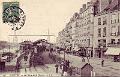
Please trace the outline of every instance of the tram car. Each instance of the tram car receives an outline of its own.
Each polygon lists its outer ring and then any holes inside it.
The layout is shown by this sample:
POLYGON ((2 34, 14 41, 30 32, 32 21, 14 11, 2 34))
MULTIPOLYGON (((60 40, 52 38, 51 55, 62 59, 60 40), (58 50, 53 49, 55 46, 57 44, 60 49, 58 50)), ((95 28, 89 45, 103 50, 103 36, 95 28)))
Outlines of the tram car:
POLYGON ((37 53, 43 53, 46 49, 46 45, 47 43, 45 39, 40 39, 42 40, 38 40, 34 42, 33 43, 34 51, 37 53))
POLYGON ((25 41, 20 43, 20 47, 21 53, 23 53, 30 54, 28 53, 32 52, 33 48, 33 43, 30 41, 25 41))
POLYGON ((47 40, 43 39, 39 39, 41 40, 38 40, 34 42, 29 41, 25 41, 20 44, 20 50, 22 50, 21 54, 22 53, 26 53, 24 54, 26 55, 30 54, 30 58, 29 62, 30 66, 43 65, 44 65, 44 59, 42 55, 42 53, 46 51, 47 43, 48 45, 47 40))
POLYGON ((31 56, 32 65, 44 65, 44 59, 42 55, 42 53, 46 51, 46 47, 47 41, 45 39, 42 39, 38 40, 34 42, 33 43, 33 49, 34 47, 33 52, 31 56))

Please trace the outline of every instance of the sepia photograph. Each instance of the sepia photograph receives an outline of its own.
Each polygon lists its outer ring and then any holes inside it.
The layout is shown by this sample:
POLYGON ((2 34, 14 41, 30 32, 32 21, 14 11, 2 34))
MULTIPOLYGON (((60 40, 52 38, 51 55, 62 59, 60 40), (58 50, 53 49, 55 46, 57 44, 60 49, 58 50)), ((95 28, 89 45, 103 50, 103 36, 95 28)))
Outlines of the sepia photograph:
POLYGON ((0 0, 0 77, 120 77, 120 0, 0 0))

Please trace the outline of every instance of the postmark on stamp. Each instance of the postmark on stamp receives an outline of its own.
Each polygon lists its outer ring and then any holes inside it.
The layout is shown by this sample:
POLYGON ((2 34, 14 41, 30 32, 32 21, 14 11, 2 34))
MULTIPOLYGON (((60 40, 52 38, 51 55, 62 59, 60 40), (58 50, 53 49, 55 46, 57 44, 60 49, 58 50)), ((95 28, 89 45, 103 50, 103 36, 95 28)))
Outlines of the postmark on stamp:
POLYGON ((14 31, 19 30, 24 26, 26 17, 24 11, 20 8, 19 7, 19 3, 17 2, 3 2, 3 23, 6 23, 12 27, 12 30, 16 30, 14 31))

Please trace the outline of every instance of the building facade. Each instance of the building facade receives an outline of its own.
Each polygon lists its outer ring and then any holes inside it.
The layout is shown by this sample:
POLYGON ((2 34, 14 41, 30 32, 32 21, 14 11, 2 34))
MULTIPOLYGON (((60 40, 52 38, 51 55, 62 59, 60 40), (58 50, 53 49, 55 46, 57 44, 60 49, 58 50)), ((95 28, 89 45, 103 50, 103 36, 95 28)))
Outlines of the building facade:
POLYGON ((105 57, 105 53, 108 47, 111 47, 118 46, 120 42, 120 13, 120 8, 119 3, 120 5, 120 0, 92 0, 89 2, 86 3, 88 4, 83 4, 82 9, 81 7, 79 13, 75 13, 72 18, 71 18, 69 22, 63 30, 66 30, 61 32, 64 34, 64 38, 63 36, 59 34, 59 38, 60 37, 62 42, 61 42, 62 44, 63 40, 66 45, 67 46, 72 46, 72 49, 78 49, 82 48, 82 47, 86 49, 87 53, 89 53, 91 57, 98 57, 100 58, 105 57))
POLYGON ((120 17, 119 13, 120 13, 119 9, 118 5, 119 7, 119 1, 117 0, 111 0, 107 6, 104 10, 104 11, 101 12, 96 15, 95 14, 94 21, 94 39, 93 37, 94 41, 93 45, 94 51, 94 55, 97 57, 101 58, 106 57, 105 53, 108 47, 118 47, 119 45, 119 39, 120 41, 119 33, 120 27, 119 29, 120 25, 120 17), (113 6, 114 3, 114 8, 113 6))
POLYGON ((78 35, 78 39, 77 37, 79 45, 82 47, 93 47, 93 41, 92 43, 93 39, 93 29, 94 15, 94 8, 92 3, 90 2, 88 2, 86 6, 86 4, 83 4, 83 9, 82 7, 79 13, 79 17, 80 16, 78 20, 77 21, 77 27, 79 28, 76 28, 78 32, 76 35, 78 35))

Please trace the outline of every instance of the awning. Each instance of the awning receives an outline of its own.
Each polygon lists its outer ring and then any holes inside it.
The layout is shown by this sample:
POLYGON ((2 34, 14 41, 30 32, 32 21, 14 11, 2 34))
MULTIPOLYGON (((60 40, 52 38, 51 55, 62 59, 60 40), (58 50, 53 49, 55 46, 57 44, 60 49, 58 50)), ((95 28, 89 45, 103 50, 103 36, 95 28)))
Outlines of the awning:
POLYGON ((105 55, 120 55, 120 48, 117 48, 109 47, 105 53, 105 55))

